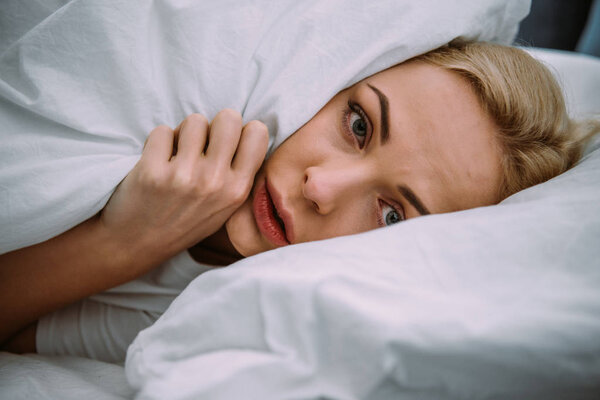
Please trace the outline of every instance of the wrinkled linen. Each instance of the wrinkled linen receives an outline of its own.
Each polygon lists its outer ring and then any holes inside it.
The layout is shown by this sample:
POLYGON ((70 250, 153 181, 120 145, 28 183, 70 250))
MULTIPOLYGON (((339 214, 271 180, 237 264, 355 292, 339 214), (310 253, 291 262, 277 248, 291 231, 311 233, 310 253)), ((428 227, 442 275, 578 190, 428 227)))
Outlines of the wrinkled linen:
POLYGON ((120 400, 133 398, 134 392, 127 383, 122 366, 89 359, 68 356, 60 357, 51 357, 32 354, 20 355, 0 352, 0 399, 14 400, 120 400))
MULTIPOLYGON (((545 183, 520 192, 496 206, 419 218, 382 230, 283 248, 251 257, 225 269, 205 273, 192 282, 153 326, 140 333, 129 349, 126 367, 129 382, 138 390, 136 399, 187 398, 228 399, 246 398, 275 399, 597 399, 600 392, 600 211, 600 138, 588 147, 586 156, 574 169, 545 183)), ((600 111, 600 60, 585 56, 536 50, 531 52, 550 65, 563 83, 572 115, 587 116, 600 111)))
MULTIPOLYGON (((560 177, 511 197, 499 206, 420 218, 383 230, 285 248, 252 257, 225 269, 208 272, 196 279, 154 326, 142 332, 130 349, 125 371, 139 398, 276 399, 290 398, 387 399, 526 398, 530 399, 595 398, 600 386, 599 258, 600 216, 600 153, 596 144, 579 166, 560 177)), ((174 126, 190 111, 212 116, 224 106, 241 110, 246 120, 258 118, 268 123, 274 147, 309 118, 338 90, 370 74, 460 36, 509 42, 528 6, 528 1, 426 1, 238 2, 216 1, 94 2, 90 1, 48 2, 47 13, 20 13, 20 24, 7 24, 2 10, 23 8, 27 1, 6 1, 0 11, 0 117, 4 124, 0 138, 0 250, 5 251, 36 242, 59 233, 97 212, 137 159, 147 133, 160 122, 174 126)), ((591 96, 582 100, 573 90, 570 100, 575 114, 600 109, 598 60, 578 58, 576 71, 563 78, 591 96)), ((553 54, 552 61, 570 63, 553 54)))
POLYGON ((52 0, 41 5, 34 0, 4 0, 0 12, 0 178, 0 253, 46 240, 93 216, 105 205, 114 189, 138 159, 147 134, 160 123, 175 127, 186 115, 197 111, 211 118, 226 106, 241 111, 245 120, 260 119, 269 126, 273 147, 280 143, 319 110, 339 90, 378 71, 443 44, 459 36, 509 42, 516 31, 517 23, 528 11, 528 0, 444 1, 353 1, 187 0, 134 1, 122 0, 52 0))

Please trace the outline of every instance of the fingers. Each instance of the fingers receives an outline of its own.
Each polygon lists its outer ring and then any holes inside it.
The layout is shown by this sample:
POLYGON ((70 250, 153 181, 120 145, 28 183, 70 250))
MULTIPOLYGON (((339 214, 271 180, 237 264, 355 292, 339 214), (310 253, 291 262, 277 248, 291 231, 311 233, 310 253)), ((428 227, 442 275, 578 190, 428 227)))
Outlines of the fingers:
POLYGON ((269 136, 268 135, 268 130, 265 124, 259 121, 254 120, 245 125, 242 132, 238 148, 233 161, 232 166, 234 170, 242 172, 244 175, 254 177, 261 165, 265 157, 268 145, 269 136))
POLYGON ((161 125, 152 130, 146 141, 142 155, 142 158, 152 164, 167 163, 171 157, 173 151, 174 139, 174 131, 167 126, 161 125))
POLYGON ((199 114, 190 114, 174 131, 166 126, 159 126, 150 133, 145 145, 142 158, 154 165, 161 163, 168 162, 175 152, 174 162, 190 167, 195 166, 205 148, 205 160, 210 163, 214 163, 217 168, 233 169, 247 177, 254 177, 265 157, 268 145, 268 129, 261 121, 252 121, 242 127, 242 118, 239 112, 229 109, 225 109, 218 113, 209 126, 207 119, 199 114))
POLYGON ((220 167, 230 167, 239 142, 242 128, 242 118, 239 112, 229 109, 224 109, 217 114, 210 125, 209 142, 206 152, 206 156, 210 161, 215 163, 220 167))
POLYGON ((178 132, 178 139, 176 161, 184 164, 191 165, 197 161, 204 149, 206 143, 208 132, 208 122, 206 118, 199 114, 190 114, 175 131, 176 135, 178 132))

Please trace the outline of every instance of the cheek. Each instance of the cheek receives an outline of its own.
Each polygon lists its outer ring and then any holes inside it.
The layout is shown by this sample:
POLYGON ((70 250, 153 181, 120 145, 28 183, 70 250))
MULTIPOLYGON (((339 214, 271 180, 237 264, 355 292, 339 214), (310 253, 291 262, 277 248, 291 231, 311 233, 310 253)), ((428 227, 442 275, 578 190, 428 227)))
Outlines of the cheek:
POLYGON ((337 210, 334 214, 326 215, 320 215, 316 213, 312 213, 303 219, 307 222, 304 226, 306 235, 304 241, 309 241, 320 240, 355 234, 378 228, 375 214, 370 207, 355 200, 348 199, 348 204, 337 210))
POLYGON ((355 234, 371 230, 378 227, 374 214, 371 209, 366 206, 364 207, 356 207, 348 211, 343 215, 336 219, 336 220, 333 224, 333 228, 336 232, 336 236, 355 234))

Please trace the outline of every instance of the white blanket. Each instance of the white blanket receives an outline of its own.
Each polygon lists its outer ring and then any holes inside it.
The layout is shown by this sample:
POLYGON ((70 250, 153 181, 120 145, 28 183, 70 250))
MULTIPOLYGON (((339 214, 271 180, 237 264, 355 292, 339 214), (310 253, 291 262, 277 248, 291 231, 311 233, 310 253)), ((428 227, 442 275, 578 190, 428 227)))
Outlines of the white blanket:
POLYGON ((116 186, 136 162, 147 134, 160 123, 175 126, 187 115, 195 111, 212 118, 221 108, 230 107, 242 112, 245 120, 259 119, 268 124, 275 146, 298 128, 321 108, 338 90, 380 70, 460 36, 509 42, 516 31, 516 24, 528 11, 529 1, 422 0, 418 1, 310 0, 303 1, 239 0, 135 0, 53 0, 41 4, 32 0, 3 0, 0 9, 0 172, 0 253, 48 239, 89 218, 102 208, 116 186))
MULTIPOLYGON (((130 348, 126 365, 129 382, 138 390, 137 399, 233 399, 244 398, 269 399, 515 399, 597 399, 600 392, 600 148, 598 139, 581 163, 563 175, 515 195, 497 206, 420 218, 383 230, 280 249, 241 261, 236 265, 204 274, 191 283, 153 327, 141 332, 130 348)), ((600 111, 600 60, 566 53, 537 51, 533 54, 549 62, 565 86, 572 114, 581 116, 600 111)))
POLYGON ((99 361, 69 356, 57 357, 50 357, 31 354, 25 355, 18 355, 0 352, 0 399, 5 400, 119 400, 132 398, 134 392, 127 384, 122 366, 107 363, 99 361))
MULTIPOLYGON (((274 399, 302 398, 361 399, 521 399, 596 398, 600 385, 600 268, 600 150, 596 150, 571 172, 512 197, 499 206, 421 218, 385 230, 290 247, 252 257, 226 269, 208 272, 192 283, 155 326, 141 333, 130 349, 126 370, 139 398, 274 399)), ((210 117, 222 107, 237 107, 247 119, 265 119, 277 144, 316 112, 337 90, 367 75, 459 36, 508 41, 527 8, 527 1, 380 1, 242 2, 212 1, 96 1, 48 2, 45 11, 30 12, 27 0, 5 0, 0 11, 0 144, 0 252, 52 237, 98 211, 137 158, 146 134, 159 122, 174 125, 189 112, 201 112, 210 117)), ((0 393, 32 394, 14 381, 31 372, 31 383, 51 387, 54 398, 67 398, 72 388, 99 392, 106 383, 106 398, 131 394, 118 376, 120 370, 103 365, 112 377, 98 384, 80 379, 77 370, 92 377, 102 373, 103 363, 67 362, 4 355, 0 356, 0 393), (63 364, 73 369, 53 381, 52 377, 63 364)), ((600 109, 600 61, 582 57, 564 78, 575 113, 600 109)), ((552 62, 570 64, 558 55, 551 55, 552 62)))
MULTIPOLYGON (((142 331, 129 349, 126 367, 129 382, 138 390, 137 399, 240 399, 359 399, 364 400, 421 399, 597 399, 600 388, 600 139, 579 165, 561 176, 513 196, 498 206, 420 218, 388 229, 284 248, 246 259, 231 267, 206 273, 190 284, 152 328, 142 331)), ((573 113, 582 115, 600 109, 600 59, 539 51, 534 54, 549 61, 561 71, 573 113)))

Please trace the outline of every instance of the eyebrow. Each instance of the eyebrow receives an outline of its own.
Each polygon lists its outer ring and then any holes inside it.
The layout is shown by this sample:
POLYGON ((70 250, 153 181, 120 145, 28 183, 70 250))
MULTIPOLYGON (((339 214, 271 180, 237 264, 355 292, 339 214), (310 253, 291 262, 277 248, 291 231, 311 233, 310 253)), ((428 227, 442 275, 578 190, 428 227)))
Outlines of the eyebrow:
MULTIPOLYGON (((379 89, 369 84, 366 85, 375 92, 379 99, 381 119, 380 120, 380 126, 381 144, 385 145, 389 139, 389 99, 379 89)), ((419 198, 408 186, 402 185, 398 185, 398 190, 413 206, 422 216, 432 214, 419 198)))
POLYGON ((413 206, 419 213, 421 215, 427 215, 431 214, 431 213, 419 198, 408 186, 402 185, 398 185, 397 188, 398 190, 413 206))
POLYGON ((387 97, 377 88, 369 84, 366 85, 375 92, 379 99, 380 111, 380 128, 381 144, 385 145, 389 139, 389 101, 387 97))

